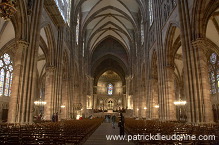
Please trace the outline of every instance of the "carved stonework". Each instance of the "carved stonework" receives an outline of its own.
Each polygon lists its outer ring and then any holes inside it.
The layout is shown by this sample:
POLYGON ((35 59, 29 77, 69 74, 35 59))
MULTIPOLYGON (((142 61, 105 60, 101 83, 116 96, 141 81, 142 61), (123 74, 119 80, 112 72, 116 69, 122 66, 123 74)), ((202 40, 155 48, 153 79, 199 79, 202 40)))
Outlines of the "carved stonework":
POLYGON ((74 110, 81 110, 82 108, 83 107, 81 103, 74 103, 73 106, 74 110))
POLYGON ((156 75, 151 74, 149 78, 150 82, 151 81, 155 80, 158 81, 158 76, 156 75))
POLYGON ((174 70, 176 68, 172 65, 167 65, 166 64, 165 69, 170 69, 174 70))
POLYGON ((200 49, 204 49, 202 50, 206 52, 208 47, 208 46, 205 39, 199 38, 201 39, 197 39, 197 40, 192 42, 192 46, 195 48, 200 49))
POLYGON ((156 29, 155 25, 152 25, 149 32, 149 37, 150 35, 149 40, 149 47, 153 47, 152 46, 154 43, 156 39, 156 35, 154 34, 156 34, 155 29, 156 31, 155 27, 156 29))
POLYGON ((18 50, 20 48, 26 49, 27 47, 28 49, 29 43, 23 40, 21 40, 17 41, 18 50))
POLYGON ((175 59, 180 60, 182 61, 183 59, 181 54, 176 54, 175 57, 175 59))
POLYGON ((46 71, 55 71, 56 69, 56 67, 54 66, 47 66, 46 69, 46 71))
POLYGON ((219 54, 219 50, 218 46, 217 46, 212 42, 206 38, 199 38, 192 42, 192 46, 197 49, 201 49, 203 50, 205 54, 209 54, 213 52, 215 52, 218 56, 219 54))
POLYGON ((34 0, 28 0, 27 8, 27 12, 29 16, 32 12, 32 8, 34 3, 34 0))
POLYGON ((168 19, 174 9, 177 5, 176 0, 163 0, 162 4, 161 5, 161 10, 162 8, 161 12, 163 13, 161 13, 162 19, 162 25, 164 25, 168 19))

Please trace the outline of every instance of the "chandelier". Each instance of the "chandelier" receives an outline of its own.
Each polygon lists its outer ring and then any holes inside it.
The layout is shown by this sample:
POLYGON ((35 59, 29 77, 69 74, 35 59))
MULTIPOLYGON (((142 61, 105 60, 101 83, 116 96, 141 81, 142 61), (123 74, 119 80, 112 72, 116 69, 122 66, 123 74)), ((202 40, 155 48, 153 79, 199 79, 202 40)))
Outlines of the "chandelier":
POLYGON ((2 0, 2 2, 0 4, 0 16, 6 20, 10 19, 16 12, 17 11, 15 7, 16 0, 2 0))

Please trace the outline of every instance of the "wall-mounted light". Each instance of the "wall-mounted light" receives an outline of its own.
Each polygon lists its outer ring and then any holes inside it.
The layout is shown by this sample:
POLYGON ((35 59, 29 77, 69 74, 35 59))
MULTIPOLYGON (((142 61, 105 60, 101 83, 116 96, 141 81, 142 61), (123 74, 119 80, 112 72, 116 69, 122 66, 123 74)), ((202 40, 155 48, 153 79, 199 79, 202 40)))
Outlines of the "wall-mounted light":
POLYGON ((65 105, 61 105, 61 108, 65 108, 66 106, 65 105))
POLYGON ((144 107, 144 110, 148 109, 146 108, 148 107, 144 107))
POLYGON ((154 108, 159 108, 159 105, 155 105, 154 108))

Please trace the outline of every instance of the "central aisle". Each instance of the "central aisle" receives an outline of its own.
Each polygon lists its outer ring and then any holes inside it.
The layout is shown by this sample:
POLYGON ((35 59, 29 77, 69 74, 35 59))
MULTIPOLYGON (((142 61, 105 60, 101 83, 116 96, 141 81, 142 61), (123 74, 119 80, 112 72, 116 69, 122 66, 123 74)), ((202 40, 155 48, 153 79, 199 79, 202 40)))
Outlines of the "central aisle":
POLYGON ((110 123, 102 123, 96 130, 88 139, 84 144, 85 145, 134 145, 134 143, 126 141, 127 140, 121 141, 111 140, 111 141, 106 139, 106 135, 119 135, 119 128, 117 124, 114 126, 116 126, 115 129, 112 128, 112 124, 110 123))

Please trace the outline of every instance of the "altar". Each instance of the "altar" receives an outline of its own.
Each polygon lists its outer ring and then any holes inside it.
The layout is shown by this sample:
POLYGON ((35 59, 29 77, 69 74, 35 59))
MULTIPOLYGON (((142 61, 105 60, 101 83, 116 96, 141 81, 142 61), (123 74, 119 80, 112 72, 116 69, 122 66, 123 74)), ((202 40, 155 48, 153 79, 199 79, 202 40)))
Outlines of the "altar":
POLYGON ((107 113, 114 113, 112 109, 108 109, 110 110, 107 110, 107 113))

